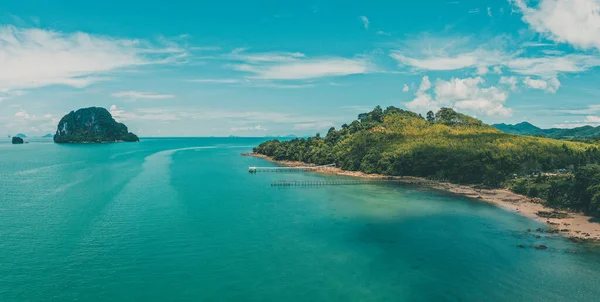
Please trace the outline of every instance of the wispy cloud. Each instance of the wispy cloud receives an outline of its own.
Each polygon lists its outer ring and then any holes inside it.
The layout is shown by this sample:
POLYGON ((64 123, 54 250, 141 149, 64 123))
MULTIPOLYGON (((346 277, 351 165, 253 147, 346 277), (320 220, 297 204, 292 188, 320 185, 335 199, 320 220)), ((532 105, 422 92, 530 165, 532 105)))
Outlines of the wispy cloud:
POLYGON ((171 63, 176 62, 187 56, 187 52, 173 43, 151 43, 147 41, 120 39, 77 32, 73 33, 65 33, 36 28, 24 28, 12 26, 0 26, 0 60, 2 68, 0 68, 0 90, 6 91, 41 87, 51 85, 66 85, 80 88, 99 81, 108 80, 107 73, 143 65, 171 63))
POLYGON ((190 82, 203 83, 223 84, 230 84, 239 83, 242 81, 239 79, 191 79, 190 82))
POLYGON ((444 38, 428 37, 424 40, 407 40, 402 46, 390 51, 390 56, 398 62, 400 68, 416 71, 448 71, 466 69, 473 69, 479 75, 484 75, 491 71, 497 74, 502 74, 504 70, 524 76, 537 77, 547 82, 552 82, 552 85, 547 85, 545 89, 550 92, 555 92, 560 85, 556 79, 562 73, 577 73, 587 71, 600 65, 600 56, 590 54, 578 53, 564 54, 560 52, 541 52, 542 54, 534 57, 528 56, 522 51, 508 48, 505 43, 493 40, 489 43, 482 43, 476 44, 470 43, 468 38, 456 38, 452 39, 444 38))
POLYGON ((210 84, 231 84, 240 87, 270 88, 287 89, 296 89, 314 87, 314 84, 310 83, 300 83, 296 84, 282 83, 275 82, 270 80, 256 79, 194 79, 190 80, 190 82, 210 84))
POLYGON ((600 105, 589 105, 587 108, 583 109, 562 110, 556 110, 560 112, 576 115, 589 115, 596 114, 600 112, 600 105))
POLYGON ((222 58, 235 61, 241 61, 251 63, 279 62, 286 62, 295 61, 306 57, 306 55, 302 53, 298 52, 267 52, 253 53, 247 52, 248 48, 236 48, 231 53, 223 55, 222 58))
POLYGON ((374 108, 371 106, 356 105, 352 105, 350 106, 343 106, 340 108, 347 110, 355 112, 360 112, 360 113, 364 112, 368 112, 372 110, 374 108))
POLYGON ((366 16, 360 16, 360 20, 362 21, 364 28, 368 30, 369 28, 370 21, 369 20, 366 16))
POLYGON ((322 130, 326 130, 328 128, 333 127, 336 125, 332 122, 326 121, 325 122, 321 122, 305 123, 295 124, 293 128, 295 130, 314 130, 318 131, 322 130))
POLYGON ((230 131, 235 132, 241 132, 260 131, 265 131, 269 130, 265 128, 260 125, 255 125, 257 126, 238 127, 236 127, 230 128, 230 131))
MULTIPOLYGON (((37 134, 54 132, 56 130, 56 126, 59 121, 59 119, 55 117, 51 114, 32 114, 23 109, 19 109, 12 117, 10 117, 4 127, 9 133, 16 134, 16 132, 25 132, 31 135, 31 133, 37 134)), ((15 107, 14 105, 9 107, 15 107)))
POLYGON ((273 64, 241 64, 232 66, 235 70, 253 74, 247 78, 256 79, 281 80, 298 80, 319 78, 324 77, 343 76, 355 74, 363 74, 369 72, 369 63, 366 59, 360 58, 356 58, 352 59, 336 57, 325 58, 309 59, 287 62, 280 62, 273 64))
POLYGON ((347 75, 368 73, 374 69, 368 58, 364 56, 358 56, 354 58, 348 58, 332 56, 310 58, 304 54, 299 52, 249 52, 244 48, 239 48, 228 54, 222 55, 220 58, 230 62, 224 66, 234 70, 245 73, 244 79, 244 83, 248 84, 247 80, 253 80, 252 85, 262 85, 256 80, 305 80, 326 77, 345 76, 347 75))
POLYGON ((161 94, 153 92, 131 91, 122 91, 120 92, 116 92, 111 94, 112 97, 120 98, 133 99, 168 99, 176 97, 174 96, 176 95, 166 94, 161 94))

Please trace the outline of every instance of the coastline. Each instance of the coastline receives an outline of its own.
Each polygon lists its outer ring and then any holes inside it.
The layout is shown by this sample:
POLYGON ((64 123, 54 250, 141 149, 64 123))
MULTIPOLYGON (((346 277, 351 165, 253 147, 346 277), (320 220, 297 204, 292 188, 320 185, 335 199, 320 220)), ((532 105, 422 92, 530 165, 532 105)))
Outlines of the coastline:
MULTIPOLYGON (((539 200, 521 195, 505 189, 485 189, 472 185, 462 185, 409 176, 389 176, 377 174, 368 174, 358 171, 345 171, 337 167, 325 167, 313 172, 325 174, 366 178, 382 178, 398 180, 403 183, 430 188, 486 202, 545 224, 548 228, 543 233, 559 234, 566 237, 575 242, 592 241, 600 242, 600 222, 591 222, 598 219, 575 212, 562 210, 558 211, 541 204, 539 200), (547 218, 538 216, 538 212, 547 212, 558 213, 567 217, 561 218, 547 218)), ((267 160, 271 162, 290 167, 305 166, 314 166, 314 165, 296 161, 281 161, 265 155, 253 153, 243 154, 243 155, 267 160)), ((530 232, 542 233, 539 229, 530 232)))

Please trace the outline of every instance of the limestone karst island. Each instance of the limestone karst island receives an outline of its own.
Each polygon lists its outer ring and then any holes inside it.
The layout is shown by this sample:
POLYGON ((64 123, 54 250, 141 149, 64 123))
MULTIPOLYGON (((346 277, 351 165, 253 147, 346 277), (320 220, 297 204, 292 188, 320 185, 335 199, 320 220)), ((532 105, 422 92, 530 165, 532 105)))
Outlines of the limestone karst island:
POLYGON ((128 132, 128 128, 122 123, 115 121, 109 111, 104 108, 98 107, 81 108, 76 111, 72 111, 61 119, 58 125, 57 131, 54 137, 54 142, 59 143, 93 143, 116 142, 138 142, 139 138, 135 134, 128 132))

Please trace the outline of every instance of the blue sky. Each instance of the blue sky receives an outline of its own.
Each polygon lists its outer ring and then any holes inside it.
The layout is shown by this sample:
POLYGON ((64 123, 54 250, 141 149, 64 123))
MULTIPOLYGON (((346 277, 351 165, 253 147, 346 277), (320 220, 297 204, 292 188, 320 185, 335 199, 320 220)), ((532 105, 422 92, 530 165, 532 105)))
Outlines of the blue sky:
POLYGON ((542 127, 600 126, 600 0, 343 1, 168 1, 22 1, 5 2, 0 9, 0 132, 10 136, 22 131, 31 136, 55 132, 58 120, 69 111, 88 106, 100 106, 109 109, 115 117, 141 136, 221 136, 310 135, 353 120, 358 114, 378 105, 385 107, 391 105, 421 113, 447 106, 477 117, 488 123, 529 121, 542 127))

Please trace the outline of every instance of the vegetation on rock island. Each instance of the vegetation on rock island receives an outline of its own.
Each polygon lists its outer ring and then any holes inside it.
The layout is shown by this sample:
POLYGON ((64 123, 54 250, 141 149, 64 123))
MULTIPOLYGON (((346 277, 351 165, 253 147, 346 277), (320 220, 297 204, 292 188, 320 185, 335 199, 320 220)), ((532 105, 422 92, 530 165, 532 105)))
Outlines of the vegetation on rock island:
POLYGON ((23 144, 24 142, 24 141, 21 137, 15 136, 13 136, 12 139, 12 144, 23 144))
POLYGON ((281 141, 276 139, 265 142, 255 148, 254 152, 273 157, 278 160, 292 160, 318 164, 336 163, 341 169, 394 176, 416 176, 469 184, 481 184, 497 187, 507 184, 515 179, 543 171, 571 171, 575 171, 575 178, 579 174, 580 184, 568 189, 555 184, 549 202, 558 207, 569 207, 594 212, 600 210, 600 187, 593 179, 586 178, 593 176, 592 170, 599 169, 596 165, 600 160, 600 152, 597 145, 588 143, 563 141, 548 138, 507 134, 474 118, 444 107, 436 113, 428 112, 425 118, 418 114, 391 106, 384 110, 378 105, 372 112, 360 114, 353 123, 341 125, 341 129, 330 128, 325 137, 318 134, 313 137, 281 141), (570 196, 576 191, 587 191, 586 196, 570 196))
POLYGON ((54 137, 54 142, 59 143, 88 143, 111 142, 136 142, 140 140, 135 134, 128 132, 128 128, 123 124, 115 121, 109 111, 103 108, 95 107, 91 107, 72 111, 61 119, 58 125, 57 131, 54 137))

